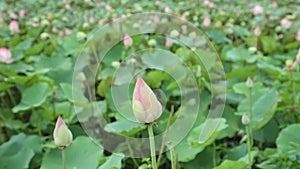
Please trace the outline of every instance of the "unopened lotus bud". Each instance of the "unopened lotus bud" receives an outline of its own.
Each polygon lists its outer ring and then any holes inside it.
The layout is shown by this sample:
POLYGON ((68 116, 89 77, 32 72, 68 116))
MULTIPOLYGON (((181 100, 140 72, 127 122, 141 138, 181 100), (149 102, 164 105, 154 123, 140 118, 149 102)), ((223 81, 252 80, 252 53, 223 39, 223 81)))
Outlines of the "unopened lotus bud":
POLYGON ((73 137, 72 133, 67 126, 61 117, 62 116, 59 116, 56 123, 53 135, 54 135, 54 141, 55 145, 62 148, 68 146, 72 143, 73 137))
POLYGON ((131 37, 126 33, 125 33, 124 37, 124 41, 123 41, 125 48, 128 48, 132 46, 133 45, 133 41, 131 37))
POLYGON ((293 71, 294 69, 294 67, 293 60, 289 60, 291 59, 287 60, 286 61, 286 69, 289 71, 293 71))
POLYGON ((144 124, 151 123, 152 123, 161 116, 162 112, 162 107, 160 103, 154 93, 151 89, 144 81, 141 77, 138 77, 135 85, 132 102, 134 115, 139 122, 144 124))
POLYGON ((296 56, 296 59, 299 64, 300 62, 300 47, 296 56))
POLYGON ((250 120, 246 113, 243 113, 242 118, 241 120, 243 125, 248 125, 250 122, 250 120))
POLYGON ((44 19, 45 20, 42 20, 40 24, 42 24, 40 25, 46 27, 50 25, 50 22, 48 20, 44 19))
POLYGON ((153 47, 154 46, 156 45, 156 40, 155 39, 151 39, 148 41, 148 45, 153 47))
POLYGON ((46 40, 50 38, 51 37, 48 33, 44 32, 40 35, 40 37, 42 40, 46 40))
POLYGON ((90 25, 88 24, 90 23, 85 22, 83 25, 83 27, 84 29, 88 29, 90 25))
POLYGON ((82 42, 86 40, 86 38, 87 38, 85 33, 81 32, 77 32, 76 36, 77 40, 77 41, 82 42))
POLYGON ((170 33, 170 37, 175 38, 179 36, 179 32, 176 30, 172 30, 170 33))
POLYGON ((116 61, 113 61, 111 65, 113 66, 111 67, 115 67, 113 68, 118 69, 120 66, 120 62, 116 61))
POLYGON ((251 78, 249 77, 248 76, 246 83, 246 84, 248 88, 252 88, 253 86, 253 82, 251 78))
POLYGON ((254 54, 257 50, 257 48, 255 47, 249 47, 248 50, 250 54, 254 54))

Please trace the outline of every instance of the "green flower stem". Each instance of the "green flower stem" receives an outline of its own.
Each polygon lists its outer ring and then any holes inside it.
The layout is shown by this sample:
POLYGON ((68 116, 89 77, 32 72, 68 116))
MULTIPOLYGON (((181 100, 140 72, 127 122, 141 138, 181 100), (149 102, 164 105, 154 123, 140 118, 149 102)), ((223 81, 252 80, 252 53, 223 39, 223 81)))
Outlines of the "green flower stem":
POLYGON ((293 101, 293 106, 297 105, 296 104, 296 98, 295 87, 294 80, 295 82, 294 78, 294 74, 291 70, 290 74, 290 78, 291 86, 293 101))
POLYGON ((64 147, 60 150, 62 150, 62 159, 63 165, 63 169, 67 169, 66 166, 66 157, 65 148, 64 147))
POLYGON ((213 167, 217 166, 216 165, 216 145, 214 140, 213 145, 213 150, 212 154, 213 158, 212 161, 213 159, 213 167))
POLYGON ((168 145, 170 151, 171 159, 171 167, 172 169, 176 169, 176 163, 177 161, 176 154, 171 142, 169 142, 168 145))
POLYGON ((251 157, 251 140, 249 136, 250 132, 250 127, 249 129, 248 125, 246 125, 245 128, 247 136, 247 141, 248 155, 248 161, 249 165, 248 168, 251 169, 252 164, 251 160, 252 162, 251 157))
POLYGON ((150 145, 151 153, 152 169, 157 169, 156 157, 155 148, 154 136, 153 131, 152 125, 150 125, 152 124, 148 125, 148 130, 150 145))
POLYGON ((162 156, 162 154, 164 151, 165 146, 166 138, 168 131, 171 121, 174 111, 174 107, 172 104, 170 114, 168 119, 165 132, 162 139, 162 142, 160 150, 158 157, 157 164, 157 166, 159 166, 162 156))
POLYGON ((14 98, 12 93, 10 89, 7 90, 8 95, 14 106, 16 105, 16 100, 14 98))
POLYGON ((250 132, 248 136, 249 138, 250 136, 250 139, 251 143, 250 141, 251 146, 252 146, 254 142, 253 141, 253 125, 252 110, 252 88, 249 88, 249 115, 250 121, 249 132, 250 132))

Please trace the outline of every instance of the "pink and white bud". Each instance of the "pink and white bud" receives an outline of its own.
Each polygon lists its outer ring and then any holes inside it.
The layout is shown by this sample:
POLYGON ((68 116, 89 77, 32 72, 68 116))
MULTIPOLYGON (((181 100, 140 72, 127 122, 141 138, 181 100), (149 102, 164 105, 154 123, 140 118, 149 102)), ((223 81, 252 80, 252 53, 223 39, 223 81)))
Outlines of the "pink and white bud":
POLYGON ((68 3, 65 4, 65 9, 69 10, 71 7, 72 6, 68 3))
POLYGON ((209 0, 204 0, 203 3, 203 5, 207 6, 207 4, 208 6, 210 2, 209 1, 209 0))
POLYGON ((65 29, 65 35, 67 35, 67 36, 72 34, 72 30, 68 29, 65 29))
POLYGON ((254 35, 256 36, 260 36, 261 32, 261 28, 258 26, 257 25, 254 29, 254 35))
POLYGON ((203 19, 203 24, 205 27, 209 27, 211 23, 210 17, 209 16, 205 16, 204 21, 203 19))
POLYGON ((101 7, 101 3, 99 2, 97 2, 96 5, 97 8, 100 8, 101 7))
POLYGON ((6 48, 0 48, 0 62, 2 62, 8 64, 12 63, 14 60, 12 57, 12 55, 10 51, 6 48))
POLYGON ((292 25, 292 21, 288 20, 290 19, 284 18, 280 21, 281 26, 286 27, 290 27, 292 25))
POLYGON ((296 40, 299 41, 300 41, 300 28, 297 32, 296 36, 296 40))
POLYGON ((248 76, 246 83, 246 84, 248 88, 252 88, 253 86, 253 82, 251 78, 249 77, 248 76))
POLYGON ((128 48, 132 46, 133 45, 133 41, 131 37, 130 37, 126 32, 124 36, 124 42, 123 40, 125 48, 128 48))
POLYGON ((11 34, 15 34, 20 32, 19 26, 18 22, 14 20, 15 21, 11 21, 9 25, 9 27, 11 34))
POLYGON ((275 0, 272 4, 272 8, 274 8, 274 9, 278 7, 278 4, 275 0))
POLYGON ((104 19, 99 19, 98 24, 99 25, 101 26, 104 25, 104 19))
POLYGON ((18 18, 18 17, 14 12, 10 11, 8 13, 10 18, 14 20, 18 18))
POLYGON ((156 0, 155 3, 158 7, 160 4, 160 0, 156 0))
POLYGON ((172 39, 168 37, 167 36, 166 43, 165 45, 170 48, 171 46, 172 48, 173 42, 172 44, 172 39))
POLYGON ((59 116, 56 123, 53 135, 54 137, 54 142, 56 146, 60 147, 64 147, 68 146, 72 143, 73 137, 72 133, 67 126, 61 117, 62 116, 59 116))
POLYGON ((181 16, 181 20, 186 21, 186 14, 184 12, 181 16))
POLYGON ((25 17, 26 13, 26 11, 24 10, 20 10, 18 13, 19 17, 22 19, 25 17))
POLYGON ((214 8, 215 4, 213 2, 209 2, 208 5, 209 8, 214 8))
POLYGON ((258 5, 255 5, 253 9, 253 15, 257 15, 262 14, 264 10, 262 6, 258 5))
POLYGON ((107 5, 106 3, 105 8, 107 11, 111 11, 112 9, 110 5, 108 3, 107 5))
POLYGON ((35 22, 33 23, 32 24, 33 27, 38 27, 39 25, 39 23, 37 22, 35 22))
POLYGON ((161 116, 162 112, 162 107, 160 103, 154 93, 151 89, 144 81, 141 77, 138 77, 135 86, 134 90, 132 103, 133 107, 133 111, 136 118, 139 122, 144 124, 148 123, 152 123, 161 116))
POLYGON ((92 16, 90 16, 89 21, 90 23, 94 23, 95 22, 95 18, 92 16))
POLYGON ((164 8, 164 12, 166 13, 170 12, 170 8, 168 6, 164 8))

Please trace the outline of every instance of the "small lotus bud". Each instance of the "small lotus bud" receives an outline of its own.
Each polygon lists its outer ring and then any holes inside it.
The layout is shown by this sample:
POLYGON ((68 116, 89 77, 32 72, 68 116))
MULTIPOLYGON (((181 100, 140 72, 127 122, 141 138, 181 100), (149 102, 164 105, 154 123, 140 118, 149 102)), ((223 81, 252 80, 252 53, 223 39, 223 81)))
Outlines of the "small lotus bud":
POLYGON ((111 67, 115 67, 113 68, 118 69, 120 66, 120 62, 116 61, 113 61, 111 65, 113 66, 111 67))
POLYGON ((297 62, 300 63, 300 48, 299 48, 296 58, 297 62))
POLYGON ((148 45, 151 46, 155 46, 156 44, 156 40, 155 39, 151 39, 148 41, 148 45))
POLYGON ((148 123, 152 123, 161 116, 162 112, 162 107, 160 103, 154 93, 151 89, 144 81, 141 77, 138 77, 135 85, 132 102, 134 115, 139 122, 144 124, 148 123))
POLYGON ((126 33, 125 33, 124 37, 124 41, 123 41, 125 48, 128 48, 132 46, 133 45, 133 41, 131 37, 126 33))
POLYGON ((83 27, 84 29, 88 29, 90 25, 88 24, 90 23, 85 22, 83 25, 83 27))
POLYGON ((48 33, 44 32, 40 35, 40 37, 42 40, 46 40, 50 38, 51 37, 48 33))
POLYGON ((50 25, 50 22, 47 20, 45 19, 41 21, 40 25, 46 27, 50 25))
POLYGON ((257 50, 257 48, 255 47, 249 47, 248 50, 250 54, 254 54, 257 50))
POLYGON ((173 45, 172 40, 171 38, 167 38, 166 40, 166 44, 165 45, 170 48, 171 46, 172 48, 172 43, 173 45))
POLYGON ((248 76, 246 83, 246 84, 248 88, 252 88, 253 86, 253 82, 251 78, 249 77, 248 76))
POLYGON ((82 72, 81 72, 76 76, 76 80, 82 81, 86 80, 86 77, 84 73, 82 72))
POLYGON ((243 125, 248 125, 250 122, 250 120, 246 113, 243 113, 242 118, 241 120, 243 125))
POLYGON ((81 32, 77 32, 76 36, 77 40, 77 41, 82 42, 86 40, 86 38, 87 38, 85 33, 81 32))
POLYGON ((9 49, 5 48, 0 48, 0 62, 7 63, 5 64, 9 64, 13 62, 14 62, 14 58, 13 60, 12 55, 9 49))
POLYGON ((59 116, 56 123, 53 135, 54 135, 54 142, 56 146, 60 147, 64 147, 68 146, 72 143, 73 137, 72 133, 66 125, 61 116, 59 116))
POLYGON ((170 34, 171 39, 172 38, 175 38, 179 36, 179 32, 176 30, 172 30, 170 34))
POLYGON ((286 69, 289 71, 293 71, 294 69, 294 67, 293 60, 289 60, 291 59, 287 60, 286 61, 286 69))

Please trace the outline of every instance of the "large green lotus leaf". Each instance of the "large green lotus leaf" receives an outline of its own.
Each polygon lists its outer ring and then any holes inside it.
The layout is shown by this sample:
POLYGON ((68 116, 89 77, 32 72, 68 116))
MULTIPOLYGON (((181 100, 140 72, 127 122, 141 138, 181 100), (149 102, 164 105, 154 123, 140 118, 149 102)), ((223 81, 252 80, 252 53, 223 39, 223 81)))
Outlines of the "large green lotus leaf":
POLYGON ((188 142, 187 138, 185 138, 177 145, 176 145, 174 149, 177 155, 177 160, 180 162, 187 162, 193 160, 197 155, 199 153, 204 150, 204 147, 192 147, 192 145, 188 142))
POLYGON ((214 168, 215 169, 246 169, 248 165, 246 162, 242 161, 237 161, 225 160, 225 161, 221 163, 222 164, 214 168))
MULTIPOLYGON (((103 148, 95 144, 92 140, 87 137, 86 137, 81 136, 76 138, 70 146, 66 148, 66 161, 67 169, 96 169, 98 165, 100 159, 103 155, 103 148)), ((42 161, 41 169, 58 169, 63 168, 62 163, 62 155, 61 150, 57 149, 52 149, 51 151, 46 154, 42 161)))
POLYGON ((22 96, 21 102, 12 109, 14 113, 21 111, 27 110, 32 108, 37 107, 44 103, 46 99, 51 93, 51 89, 47 83, 38 83, 24 90, 22 96))
POLYGON ((225 53, 226 60, 227 59, 231 61, 245 61, 249 63, 253 63, 257 59, 255 55, 251 55, 248 50, 242 47, 234 47, 232 48, 225 53))
POLYGON ((135 134, 140 131, 144 129, 145 129, 145 125, 143 125, 139 123, 130 121, 126 119, 122 119, 106 125, 104 129, 108 132, 118 133, 127 135, 129 136, 135 134))
POLYGON ((287 127, 280 132, 278 137, 276 141, 277 149, 278 147, 278 152, 281 154, 289 153, 292 154, 296 154, 300 155, 300 137, 299 133, 300 129, 300 124, 292 124, 287 127))
MULTIPOLYGON (((254 130, 256 130, 264 126, 273 116, 275 112, 277 105, 277 98, 278 92, 274 89, 263 89, 255 91, 254 91, 252 95, 252 114, 253 126, 254 130)), ((249 112, 249 98, 247 97, 239 104, 238 108, 238 112, 241 113, 245 112, 249 112)))
MULTIPOLYGON (((249 89, 247 85, 246 86, 246 82, 241 82, 243 83, 238 83, 234 85, 233 84, 233 88, 234 92, 245 95, 246 96, 250 95, 249 94, 249 89)), ((263 88, 263 87, 262 83, 254 83, 253 86, 252 91, 256 91, 263 88)))
POLYGON ((98 169, 121 169, 122 165, 122 162, 121 164, 123 157, 124 159, 124 155, 122 154, 112 154, 106 161, 105 163, 101 165, 98 169))
POLYGON ((39 137, 34 135, 29 136, 24 134, 25 133, 21 133, 19 134, 11 137, 9 141, 5 143, 0 146, 0 168, 3 169, 21 169, 28 168, 31 160, 35 153, 41 153, 42 151, 41 141, 39 137))

